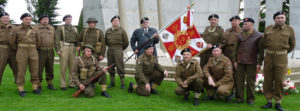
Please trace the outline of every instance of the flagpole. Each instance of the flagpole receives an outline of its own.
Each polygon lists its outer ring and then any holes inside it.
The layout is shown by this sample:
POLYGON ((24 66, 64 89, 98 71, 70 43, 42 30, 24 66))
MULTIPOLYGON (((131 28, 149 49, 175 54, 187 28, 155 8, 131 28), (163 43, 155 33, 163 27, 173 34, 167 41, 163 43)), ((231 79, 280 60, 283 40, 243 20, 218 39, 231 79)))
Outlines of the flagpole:
MULTIPOLYGON (((158 35, 165 29, 169 26, 176 20, 181 16, 187 11, 189 10, 187 9, 189 9, 197 3, 195 2, 194 2, 184 10, 173 19, 170 21, 172 22, 170 22, 161 29, 158 31, 157 35, 158 35)), ((154 35, 153 35, 149 38, 151 39, 149 39, 139 47, 137 48, 139 52, 144 46, 145 48, 145 45, 151 41, 154 37, 154 35)), ((135 55, 137 53, 133 53, 132 55, 127 58, 124 62, 125 63, 135 55)), ((158 40, 163 41, 161 39, 158 40)), ((173 64, 175 65, 174 62, 173 64)), ((164 47, 165 49, 165 46, 164 47)))

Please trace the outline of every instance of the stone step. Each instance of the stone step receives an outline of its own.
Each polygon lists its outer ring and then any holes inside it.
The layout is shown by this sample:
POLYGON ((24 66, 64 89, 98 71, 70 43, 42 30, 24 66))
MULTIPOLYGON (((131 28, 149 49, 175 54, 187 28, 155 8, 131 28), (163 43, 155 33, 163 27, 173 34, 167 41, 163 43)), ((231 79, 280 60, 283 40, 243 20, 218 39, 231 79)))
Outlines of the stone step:
POLYGON ((291 75, 286 75, 286 78, 290 78, 292 80, 300 80, 300 72, 295 72, 293 73, 289 74, 291 75))
POLYGON ((300 67, 291 67, 291 71, 292 73, 296 72, 300 72, 300 67))

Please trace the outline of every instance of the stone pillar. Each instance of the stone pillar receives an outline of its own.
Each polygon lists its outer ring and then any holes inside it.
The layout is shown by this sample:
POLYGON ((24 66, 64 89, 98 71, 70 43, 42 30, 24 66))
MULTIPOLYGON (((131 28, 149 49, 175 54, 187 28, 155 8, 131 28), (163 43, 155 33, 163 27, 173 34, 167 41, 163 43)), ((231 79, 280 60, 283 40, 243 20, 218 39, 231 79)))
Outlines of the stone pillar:
POLYGON ((128 29, 127 22, 126 11, 125 4, 124 0, 118 0, 119 15, 121 20, 120 19, 120 24, 123 29, 127 32, 127 27, 128 29))
POLYGON ((96 24, 96 28, 100 29, 105 32, 104 21, 102 7, 101 0, 83 0, 83 17, 84 27, 87 27, 87 23, 86 22, 89 17, 95 17, 98 21, 97 26, 96 24))
POLYGON ((138 0, 139 8, 139 19, 140 17, 139 21, 140 20, 145 16, 144 13, 144 0, 138 0))
MULTIPOLYGON (((260 0, 244 0, 244 18, 248 18, 249 17, 253 18, 255 22, 254 27, 257 31, 259 27, 259 20, 260 4, 260 0)), ((266 0, 269 1, 275 1, 273 0, 266 0)))
MULTIPOLYGON (((290 5, 289 10, 290 8, 289 17, 289 21, 290 25, 294 28, 296 40, 296 46, 295 50, 300 50, 300 20, 299 22, 300 18, 300 12, 299 14, 300 6, 300 1, 298 0, 290 0, 290 5)), ((294 55, 299 57, 300 55, 294 55)), ((297 54, 296 52, 295 54, 297 54)))
POLYGON ((159 26, 159 30, 164 27, 165 23, 164 25, 163 17, 163 13, 162 4, 162 0, 157 0, 157 4, 158 16, 159 26))
POLYGON ((282 9, 282 5, 283 1, 281 0, 266 0, 266 10, 265 14, 266 12, 265 23, 265 27, 269 26, 270 25, 274 24, 273 15, 275 13, 278 11, 281 11, 282 9))

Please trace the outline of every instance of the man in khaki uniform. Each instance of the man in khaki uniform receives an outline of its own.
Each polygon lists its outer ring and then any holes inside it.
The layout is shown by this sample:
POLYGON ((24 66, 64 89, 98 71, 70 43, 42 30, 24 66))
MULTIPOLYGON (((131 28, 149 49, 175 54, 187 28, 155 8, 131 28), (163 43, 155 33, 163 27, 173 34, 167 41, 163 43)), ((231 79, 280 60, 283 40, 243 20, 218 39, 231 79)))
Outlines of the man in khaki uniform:
POLYGON ((13 30, 15 28, 13 25, 9 24, 10 18, 8 13, 4 12, 0 13, 0 22, 1 20, 0 29, 0 53, 1 51, 0 58, 0 86, 1 84, 3 73, 7 64, 9 64, 11 69, 12 69, 14 76, 15 84, 16 82, 18 70, 17 69, 16 54, 16 50, 12 50, 14 49, 9 46, 9 39, 11 38, 13 30))
POLYGON ((129 84, 128 92, 131 93, 132 93, 135 88, 138 95, 145 96, 150 96, 152 92, 152 94, 159 94, 156 90, 156 88, 160 85, 163 80, 164 76, 167 77, 168 75, 168 74, 167 70, 164 70, 160 64, 158 62, 156 58, 157 57, 153 55, 154 49, 154 45, 150 44, 145 47, 145 53, 138 57, 137 62, 136 60, 136 65, 135 70, 136 68, 136 73, 135 78, 137 85, 134 85, 131 81, 129 84))
POLYGON ((38 69, 39 61, 37 49, 40 44, 40 39, 39 34, 37 29, 32 27, 30 24, 32 18, 30 14, 26 13, 24 13, 21 17, 20 19, 22 20, 22 24, 13 31, 13 33, 12 37, 10 41, 10 45, 17 50, 16 58, 17 62, 18 70, 19 71, 17 77, 17 83, 19 94, 22 97, 26 96, 25 95, 24 87, 25 81, 25 76, 27 68, 28 65, 29 67, 29 71, 31 74, 31 78, 30 80, 32 84, 33 92, 35 94, 40 94, 41 92, 42 91, 38 89, 39 78, 38 80, 38 69))
POLYGON ((237 101, 236 99, 235 103, 243 103, 244 101, 245 78, 246 76, 247 96, 246 100, 249 105, 253 105, 255 100, 255 85, 257 70, 260 70, 260 67, 262 63, 263 57, 263 51, 261 43, 261 40, 262 34, 254 29, 254 20, 251 18, 245 18, 243 22, 243 32, 239 33, 237 37, 238 39, 235 44, 234 49, 234 57, 233 62, 234 60, 234 66, 237 71, 236 74, 236 95, 237 101))
MULTIPOLYGON (((77 58, 76 59, 75 61, 72 69, 73 79, 76 85, 82 90, 85 97, 91 97, 95 96, 94 90, 95 88, 95 83, 96 81, 93 82, 87 86, 84 86, 84 84, 94 76, 98 74, 99 72, 104 71, 103 76, 107 72, 106 68, 101 68, 99 63, 98 62, 97 58, 96 58, 93 56, 92 56, 95 50, 92 45, 87 44, 82 47, 83 51, 83 55, 77 58)), ((109 94, 106 92, 107 91, 102 89, 102 94, 103 96, 103 93, 109 94)))
POLYGON ((181 51, 181 55, 183 56, 183 60, 177 64, 176 69, 176 75, 175 79, 178 85, 176 89, 175 90, 175 94, 179 96, 184 95, 184 100, 187 101, 188 101, 189 96, 189 92, 190 90, 194 91, 194 97, 195 95, 194 104, 196 106, 200 105, 199 104, 199 98, 201 94, 201 92, 203 88, 203 74, 200 65, 197 60, 192 60, 191 57, 191 50, 188 48, 185 49, 181 51))
POLYGON ((230 91, 232 90, 234 83, 232 68, 232 64, 228 58, 222 54, 222 50, 219 45, 214 45, 212 51, 212 53, 213 57, 210 57, 207 64, 205 66, 203 70, 203 72, 206 78, 207 78, 204 83, 207 85, 205 85, 207 92, 207 97, 206 97, 202 100, 210 100, 214 99, 214 97, 215 93, 219 95, 220 96, 225 96, 226 98, 226 102, 230 102, 231 100, 230 95, 230 91))
POLYGON ((213 14, 209 16, 208 19, 210 23, 210 26, 207 26, 203 34, 203 38, 207 44, 207 50, 204 52, 200 54, 200 65, 202 69, 206 64, 207 64, 208 60, 211 55, 211 49, 213 44, 220 44, 221 47, 224 47, 225 43, 224 34, 224 29, 218 25, 219 17, 217 14, 213 14))
MULTIPOLYGON (((101 30, 97 29, 96 28, 96 23, 98 22, 95 17, 92 17, 88 18, 87 22, 89 26, 89 28, 85 28, 81 31, 79 39, 80 43, 78 47, 82 47, 88 44, 96 48, 93 54, 93 55, 97 60, 98 61, 102 61, 104 57, 105 53, 104 50, 105 52, 106 47, 103 33, 101 30)), ((106 82, 106 74, 102 74, 99 81, 99 84, 101 84, 102 91, 103 91, 102 95, 106 97, 110 97, 111 96, 107 93, 106 92, 107 87, 106 82)))
POLYGON ((283 84, 285 77, 285 76, 287 69, 288 61, 287 57, 289 52, 290 53, 293 49, 294 50, 296 44, 295 41, 294 31, 293 28, 285 24, 286 20, 286 16, 284 12, 280 11, 276 13, 275 13, 273 17, 274 21, 275 21, 275 25, 271 25, 266 28, 264 33, 263 42, 263 48, 265 49, 266 53, 264 63, 264 82, 263 87, 264 95, 267 100, 267 104, 261 107, 265 109, 270 108, 272 108, 272 99, 275 99, 276 102, 275 107, 277 110, 281 111, 285 110, 281 107, 281 99, 282 101, 284 95, 283 90, 283 84))
POLYGON ((39 61, 39 69, 38 73, 39 77, 39 82, 40 82, 38 87, 41 91, 42 87, 42 84, 44 68, 45 68, 46 77, 47 85, 48 85, 47 88, 52 90, 56 90, 53 85, 52 82, 54 76, 53 72, 54 58, 54 52, 53 47, 54 49, 54 43, 55 29, 49 23, 49 19, 48 15, 44 14, 39 17, 40 24, 38 25, 37 26, 39 32, 40 38, 41 43, 39 49, 38 47, 39 61))
MULTIPOLYGON (((55 48, 56 52, 60 57, 60 86, 62 90, 66 90, 66 69, 68 69, 69 70, 68 85, 69 88, 75 88, 75 85, 73 81, 72 83, 72 76, 71 72, 74 60, 75 60, 76 52, 76 51, 75 47, 78 41, 78 37, 79 37, 76 27, 72 26, 71 21, 72 23, 72 16, 70 15, 66 15, 63 17, 63 21, 66 23, 63 25, 58 27, 55 34, 55 48)), ((76 50, 79 51, 79 49, 76 50)))
MULTIPOLYGON (((109 66, 113 64, 116 64, 117 70, 117 72, 120 78, 121 84, 121 89, 125 89, 125 69, 123 59, 123 51, 128 47, 129 43, 126 31, 122 28, 119 26, 120 18, 119 16, 115 16, 111 19, 112 27, 107 29, 105 35, 105 40, 106 44, 108 47, 107 55, 108 65, 109 66)), ((115 68, 113 67, 108 70, 110 74, 110 76, 111 82, 109 87, 114 87, 115 85, 115 68)))
MULTIPOLYGON (((237 36, 241 31, 242 33, 242 28, 239 26, 240 22, 240 17, 238 16, 234 16, 229 19, 229 20, 231 23, 231 27, 227 29, 226 30, 224 34, 225 39, 226 41, 225 46, 223 50, 224 55, 230 59, 232 64, 233 62, 234 64, 233 60, 233 53, 234 45, 237 40, 237 36)), ((233 71, 233 76, 236 84, 236 79, 235 74, 236 70, 233 68, 232 67, 233 71)), ((232 95, 231 95, 232 97, 235 96, 235 91, 233 87, 232 95)))

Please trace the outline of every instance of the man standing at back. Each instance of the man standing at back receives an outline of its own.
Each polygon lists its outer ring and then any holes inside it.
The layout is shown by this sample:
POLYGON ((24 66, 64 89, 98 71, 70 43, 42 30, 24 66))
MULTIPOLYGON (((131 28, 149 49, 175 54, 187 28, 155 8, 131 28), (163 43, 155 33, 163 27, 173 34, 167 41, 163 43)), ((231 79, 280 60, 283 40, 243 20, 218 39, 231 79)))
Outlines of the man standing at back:
POLYGON ((38 31, 40 35, 41 39, 41 43, 39 49, 38 47, 39 59, 39 69, 38 73, 39 77, 39 82, 40 82, 38 87, 41 91, 42 89, 42 84, 44 68, 45 68, 46 78, 47 83, 48 87, 47 88, 52 90, 56 90, 53 85, 52 82, 54 76, 53 72, 54 58, 54 51, 53 49, 54 45, 54 41, 55 29, 49 23, 49 16, 45 14, 44 14, 39 17, 40 24, 38 26, 37 24, 38 31))
MULTIPOLYGON (((73 63, 75 59, 76 53, 76 51, 75 47, 78 41, 78 37, 79 37, 76 27, 75 27, 71 24, 72 20, 72 16, 70 15, 66 15, 63 17, 63 21, 66 23, 63 25, 58 27, 55 34, 55 46, 56 52, 60 57, 60 86, 62 90, 67 90, 66 83, 66 69, 68 69, 69 75, 68 84, 69 88, 75 88, 75 85, 73 81, 72 80, 72 74, 71 74, 73 63)), ((80 50, 78 49, 76 50, 78 51, 80 50)))

